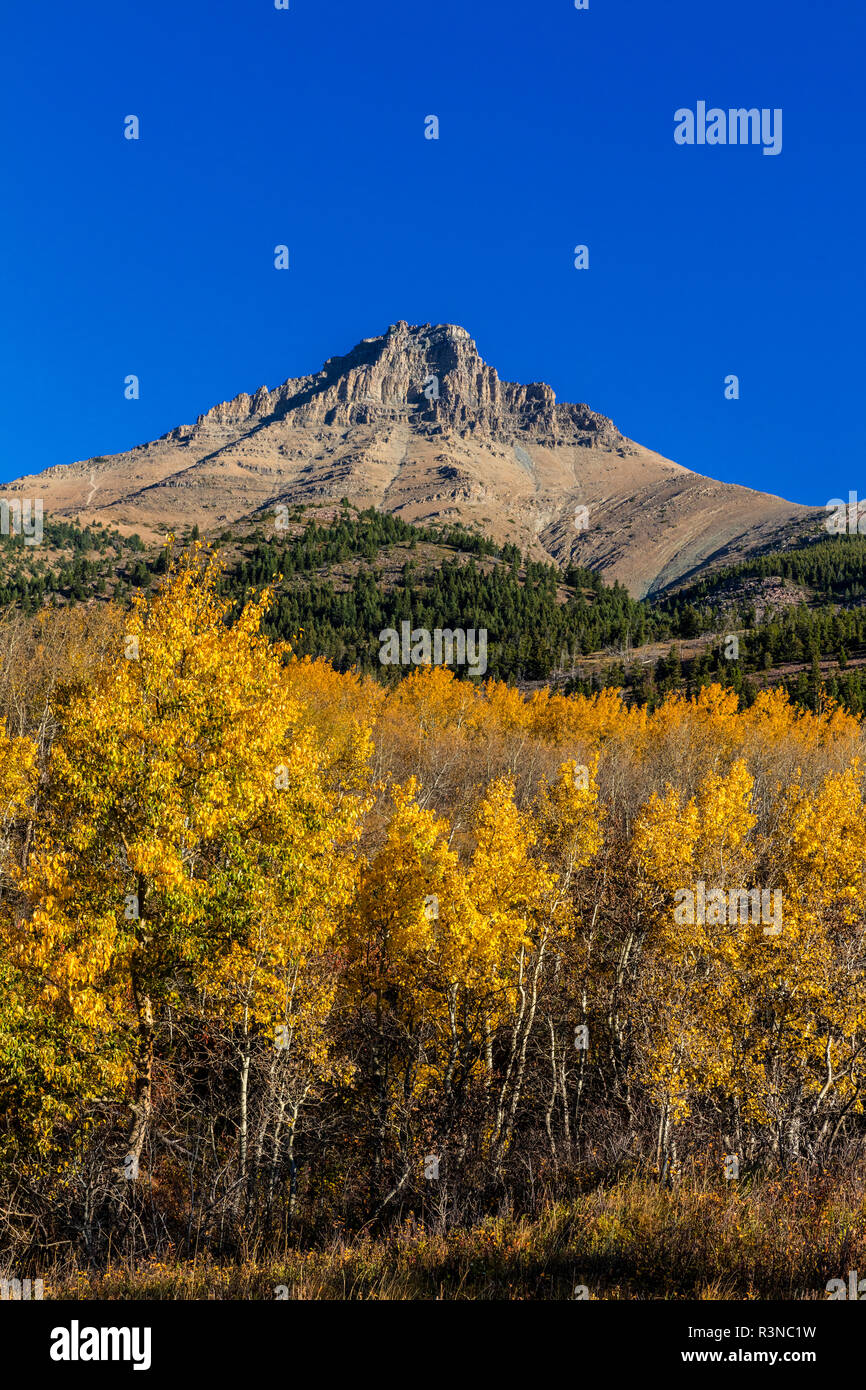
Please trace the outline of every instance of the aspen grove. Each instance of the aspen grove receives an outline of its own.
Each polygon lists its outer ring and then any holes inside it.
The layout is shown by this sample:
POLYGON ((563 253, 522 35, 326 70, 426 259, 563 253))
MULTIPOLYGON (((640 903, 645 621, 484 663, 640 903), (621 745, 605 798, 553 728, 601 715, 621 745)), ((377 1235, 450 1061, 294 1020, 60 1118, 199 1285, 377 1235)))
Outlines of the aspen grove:
POLYGON ((741 710, 736 693, 711 684, 693 699, 671 694, 650 714, 608 689, 591 698, 459 678, 443 666, 418 667, 391 687, 305 656, 263 634, 269 591, 232 618, 213 555, 201 547, 174 566, 160 592, 120 609, 45 615, 30 646, 14 624, 1 628, 0 1148, 3 1243, 22 1252, 59 1246, 97 1263, 113 1252, 228 1254, 412 1217, 448 1229, 500 1210, 524 1212, 631 1174, 664 1187, 698 1159, 713 1182, 759 1175, 832 1170, 857 1163, 864 1138, 863 1093, 866 1011, 864 771, 860 720, 829 703, 810 713, 770 690, 741 710), (712 912, 710 896, 759 893, 780 904, 778 932, 744 912, 712 912), (686 921, 676 905, 700 886, 701 908, 686 921))

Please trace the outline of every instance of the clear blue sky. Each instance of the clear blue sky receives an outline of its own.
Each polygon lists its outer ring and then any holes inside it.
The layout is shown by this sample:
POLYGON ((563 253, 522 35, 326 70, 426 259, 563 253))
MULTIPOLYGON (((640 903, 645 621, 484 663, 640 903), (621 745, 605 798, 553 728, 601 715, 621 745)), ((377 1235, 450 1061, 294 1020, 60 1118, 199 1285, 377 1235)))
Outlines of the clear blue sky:
POLYGON ((437 0, 293 0, 287 12, 267 0, 98 0, 77 4, 44 1, 7 7, 0 55, 4 213, 0 229, 3 335, 0 479, 132 446, 189 420, 221 399, 310 371, 396 320, 460 322, 506 380, 548 380, 560 399, 582 400, 612 417, 626 434, 700 472, 818 504, 866 485, 864 244, 866 8, 860 0, 727 0, 592 0, 586 12, 566 0, 437 0), (776 158, 751 147, 677 147, 674 111, 703 100, 711 106, 783 108, 783 152, 776 158), (130 372, 141 379, 141 400, 125 401, 123 381, 130 372), (275 271, 273 247, 290 246, 291 270, 275 271), (590 270, 573 269, 573 246, 590 247, 590 270), (122 138, 128 114, 141 118, 140 141, 122 138), (739 375, 741 399, 724 400, 724 378, 739 375), (440 140, 424 140, 424 117, 439 116, 440 140))

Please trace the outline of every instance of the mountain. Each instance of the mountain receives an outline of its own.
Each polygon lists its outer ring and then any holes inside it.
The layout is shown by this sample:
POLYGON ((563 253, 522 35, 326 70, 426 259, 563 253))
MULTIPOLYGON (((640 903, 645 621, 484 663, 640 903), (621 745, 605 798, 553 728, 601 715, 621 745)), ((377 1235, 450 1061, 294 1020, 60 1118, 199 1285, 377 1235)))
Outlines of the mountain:
POLYGON ((372 506, 416 524, 459 522, 502 543, 512 542, 537 559, 583 565, 625 585, 635 597, 656 593, 705 569, 785 546, 819 524, 824 515, 767 494, 703 477, 626 438, 612 421, 583 404, 559 403, 549 385, 505 383, 483 359, 465 329, 455 325, 410 326, 402 320, 378 337, 365 339, 344 356, 329 359, 319 372, 219 404, 195 421, 124 453, 50 468, 10 484, 5 494, 42 498, 46 517, 88 525, 99 522, 152 540, 185 524, 210 535, 245 517, 273 517, 276 505, 316 504, 346 498, 359 507, 372 506))

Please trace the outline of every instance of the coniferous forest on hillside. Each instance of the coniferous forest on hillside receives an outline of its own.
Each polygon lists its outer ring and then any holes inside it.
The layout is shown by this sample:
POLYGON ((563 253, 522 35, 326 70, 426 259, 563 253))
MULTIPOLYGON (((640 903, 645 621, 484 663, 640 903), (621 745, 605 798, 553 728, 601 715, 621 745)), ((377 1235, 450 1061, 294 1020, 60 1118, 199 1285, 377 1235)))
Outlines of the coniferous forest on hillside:
MULTIPOLYGON (((815 710, 826 698, 862 714, 866 697, 866 537, 810 537, 797 547, 717 570, 694 583, 641 602, 592 571, 537 562, 462 527, 417 527, 373 509, 359 511, 345 503, 339 511, 294 507, 290 525, 281 533, 270 518, 243 532, 225 531, 216 543, 227 558, 218 591, 233 600, 233 612, 266 584, 274 590, 273 604, 262 622, 269 637, 291 642, 296 654, 324 657, 340 670, 355 669, 388 681, 401 674, 380 664, 380 632, 408 622, 416 629, 446 627, 487 631, 488 676, 523 686, 549 682, 567 691, 591 694, 608 687, 618 688, 626 701, 651 707, 673 691, 693 694, 712 682, 734 690, 746 706, 767 686, 782 686, 797 705, 815 710), (783 603, 772 590, 755 593, 753 583, 770 578, 786 582, 783 603), (737 638, 736 657, 730 655, 731 635, 737 638)), ((34 617, 47 607, 114 601, 129 604, 133 595, 160 585, 172 550, 107 528, 48 522, 44 532, 52 559, 36 558, 20 536, 0 537, 0 607, 34 617)))

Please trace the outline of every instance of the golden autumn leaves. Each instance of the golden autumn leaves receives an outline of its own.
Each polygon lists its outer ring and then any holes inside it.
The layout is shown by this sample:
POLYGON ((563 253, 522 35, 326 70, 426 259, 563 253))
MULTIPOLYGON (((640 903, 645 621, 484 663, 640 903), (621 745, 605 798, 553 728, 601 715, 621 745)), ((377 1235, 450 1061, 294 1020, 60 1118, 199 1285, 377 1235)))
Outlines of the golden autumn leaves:
POLYGON ((673 696, 654 712, 627 709, 610 690, 591 700, 458 681, 442 668, 415 672, 392 691, 310 660, 298 661, 260 632, 267 593, 229 626, 214 558, 199 554, 179 567, 156 598, 137 602, 114 657, 65 687, 53 708, 56 732, 48 755, 0 730, 4 891, 0 913, 0 1100, 11 1120, 7 1150, 50 1148, 62 1129, 87 1124, 95 1106, 128 1107, 126 1144, 140 1156, 152 1128, 156 1069, 171 1075, 173 1028, 227 1056, 236 1099, 227 1131, 243 1178, 277 1145, 290 1155, 304 1110, 357 1087, 374 1120, 376 1162, 399 1182, 434 1113, 448 1116, 465 1154, 501 1165, 527 1113, 539 1117, 554 1157, 574 1142, 591 1081, 626 1109, 639 1091, 660 1111, 660 1146, 701 1105, 722 1107, 731 1125, 769 1127, 786 1144, 807 1115, 860 1109, 858 1060, 866 1032, 866 991, 860 909, 866 858, 858 722, 836 710, 802 716, 772 692, 741 713, 733 695, 711 686, 693 701, 673 696), (674 915, 674 894, 700 880, 726 890, 761 885, 784 894, 784 933, 774 939, 752 925, 679 924, 674 915), (577 1025, 589 1027, 589 1058, 572 1044, 577 1025))
POLYGON ((833 1102, 861 1111, 858 1064, 866 1035, 866 973, 861 909, 866 849, 861 767, 856 757, 844 771, 830 771, 807 790, 800 779, 775 786, 759 818, 755 811, 755 781, 742 758, 735 759, 726 773, 708 772, 687 801, 675 787, 653 796, 634 829, 633 858, 651 927, 645 941, 646 972, 639 1004, 649 1032, 642 1073, 652 1093, 668 1115, 681 1121, 698 1101, 725 1099, 733 1104, 739 1122, 753 1121, 776 1130, 778 1146, 784 1147, 787 1131, 811 1108, 815 1113, 833 1092, 833 1102), (698 881, 731 890, 767 884, 784 905, 784 926, 770 930, 742 920, 687 919, 670 912, 671 893, 698 881))
POLYGON ((5 949, 31 1005, 61 1029, 61 1046, 52 1047, 50 1066, 30 1077, 44 1111, 72 1112, 78 1088, 121 1098, 132 1083, 140 1086, 142 1104, 150 1104, 154 1013, 194 991, 207 1008, 250 1029, 290 1014, 297 1033, 309 1022, 311 1047, 315 1049, 315 1017, 325 1005, 318 982, 307 998, 303 961, 320 954, 351 889, 345 852, 363 803, 345 795, 329 776, 329 749, 315 734, 283 673, 282 654, 259 633, 262 604, 251 605, 231 628, 224 622, 227 607, 214 594, 214 562, 185 565, 153 604, 138 604, 129 622, 140 656, 129 661, 122 650, 85 688, 69 690, 57 711, 60 727, 38 795, 25 865, 11 867, 18 925, 7 930, 5 949), (273 770, 282 761, 291 771, 287 790, 276 791, 273 770))

